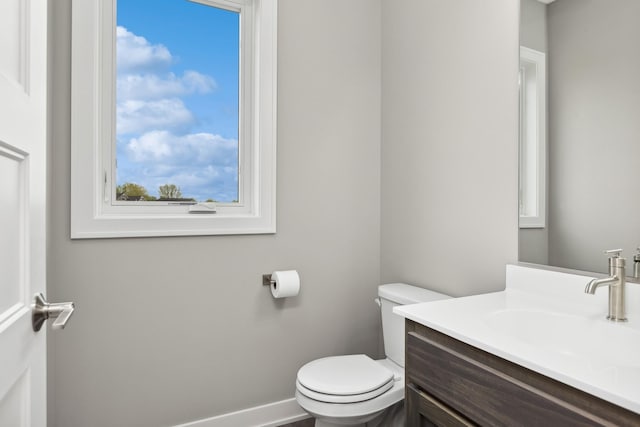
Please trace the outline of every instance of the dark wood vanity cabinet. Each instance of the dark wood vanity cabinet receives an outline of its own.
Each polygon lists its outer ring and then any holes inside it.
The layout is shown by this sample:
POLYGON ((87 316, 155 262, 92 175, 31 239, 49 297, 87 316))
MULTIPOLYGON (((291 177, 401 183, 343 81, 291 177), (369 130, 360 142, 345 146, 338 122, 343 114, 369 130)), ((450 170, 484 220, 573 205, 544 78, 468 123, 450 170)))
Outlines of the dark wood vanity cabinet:
POLYGON ((415 322, 406 320, 406 394, 407 426, 543 426, 547 427, 564 426, 640 426, 640 415, 610 403, 545 376, 466 344, 415 322))

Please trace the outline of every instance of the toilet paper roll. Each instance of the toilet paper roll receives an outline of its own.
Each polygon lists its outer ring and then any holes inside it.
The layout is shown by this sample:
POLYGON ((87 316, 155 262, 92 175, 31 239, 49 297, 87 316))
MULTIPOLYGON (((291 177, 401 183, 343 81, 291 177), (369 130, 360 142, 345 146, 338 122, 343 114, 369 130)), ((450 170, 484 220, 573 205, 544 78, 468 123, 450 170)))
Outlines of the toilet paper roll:
POLYGON ((300 279, 296 270, 290 270, 286 271, 276 271, 271 274, 271 292, 274 298, 281 298, 290 297, 298 295, 300 287, 300 279))

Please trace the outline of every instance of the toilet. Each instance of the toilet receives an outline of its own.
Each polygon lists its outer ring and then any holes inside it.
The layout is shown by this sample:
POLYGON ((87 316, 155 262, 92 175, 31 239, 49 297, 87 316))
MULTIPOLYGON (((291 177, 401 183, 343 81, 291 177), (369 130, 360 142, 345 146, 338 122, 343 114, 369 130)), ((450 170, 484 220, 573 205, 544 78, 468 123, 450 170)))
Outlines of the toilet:
POLYGON ((400 404, 404 397, 404 319, 392 312, 394 306, 452 298, 440 293, 401 283, 379 285, 377 302, 381 309, 385 359, 375 360, 363 354, 326 357, 309 362, 299 369, 296 381, 296 399, 299 405, 315 418, 315 427, 346 426, 385 426, 404 425, 404 413, 400 404))

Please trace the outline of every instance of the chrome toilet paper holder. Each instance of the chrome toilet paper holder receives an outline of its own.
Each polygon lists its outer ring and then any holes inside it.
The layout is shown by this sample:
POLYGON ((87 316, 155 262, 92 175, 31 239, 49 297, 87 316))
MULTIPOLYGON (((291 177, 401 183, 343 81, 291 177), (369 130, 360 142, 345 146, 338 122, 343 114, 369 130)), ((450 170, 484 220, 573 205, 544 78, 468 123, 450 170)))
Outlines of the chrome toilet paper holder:
POLYGON ((275 281, 276 280, 272 280, 272 274, 263 274, 262 277, 262 285, 265 286, 271 286, 275 281))

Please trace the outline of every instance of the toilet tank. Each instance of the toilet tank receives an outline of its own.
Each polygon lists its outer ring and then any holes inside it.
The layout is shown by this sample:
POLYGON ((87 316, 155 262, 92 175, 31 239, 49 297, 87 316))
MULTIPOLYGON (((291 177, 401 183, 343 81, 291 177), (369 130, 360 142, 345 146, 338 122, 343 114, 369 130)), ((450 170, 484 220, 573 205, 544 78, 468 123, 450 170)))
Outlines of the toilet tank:
POLYGON ((404 334, 405 318, 393 313, 393 307, 400 305, 405 305, 451 298, 450 296, 422 288, 401 283, 388 284, 380 285, 378 289, 378 295, 380 300, 382 321, 382 325, 385 355, 397 364, 403 367, 405 366, 405 355, 404 334))

